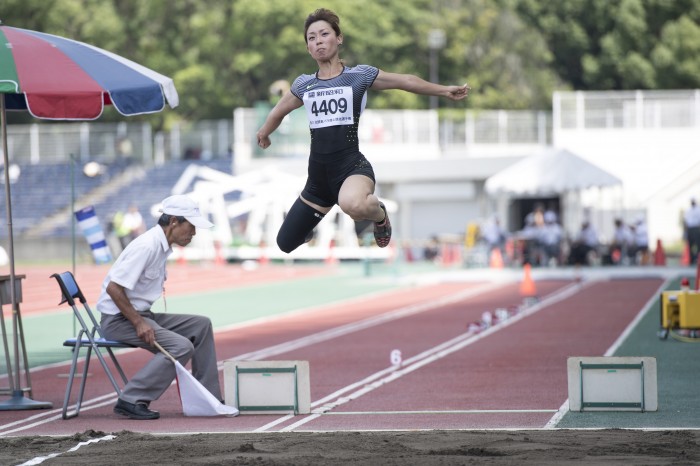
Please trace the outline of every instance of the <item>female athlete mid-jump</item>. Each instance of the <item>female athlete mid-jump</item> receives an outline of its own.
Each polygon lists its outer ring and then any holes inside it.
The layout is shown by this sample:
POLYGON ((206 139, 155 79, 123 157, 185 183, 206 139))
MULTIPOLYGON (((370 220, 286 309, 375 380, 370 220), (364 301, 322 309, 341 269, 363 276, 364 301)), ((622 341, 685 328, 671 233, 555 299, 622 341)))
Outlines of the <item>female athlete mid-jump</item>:
POLYGON ((385 207, 375 195, 375 179, 373 169, 359 149, 358 132, 360 116, 365 107, 367 90, 399 89, 417 94, 446 97, 456 101, 467 97, 470 89, 468 85, 446 86, 428 82, 414 75, 389 73, 367 64, 347 68, 339 57, 339 50, 344 38, 339 26, 339 17, 329 9, 318 9, 308 16, 305 22, 304 35, 308 51, 318 64, 318 71, 313 74, 304 74, 296 78, 291 87, 270 112, 257 134, 258 145, 264 149, 271 145, 270 134, 277 129, 286 115, 304 105, 308 116, 311 135, 311 146, 306 184, 300 196, 291 207, 277 236, 277 243, 282 251, 289 253, 312 238, 314 228, 335 204, 355 221, 370 220, 374 222, 374 236, 378 247, 387 247, 391 238, 391 226, 385 207))

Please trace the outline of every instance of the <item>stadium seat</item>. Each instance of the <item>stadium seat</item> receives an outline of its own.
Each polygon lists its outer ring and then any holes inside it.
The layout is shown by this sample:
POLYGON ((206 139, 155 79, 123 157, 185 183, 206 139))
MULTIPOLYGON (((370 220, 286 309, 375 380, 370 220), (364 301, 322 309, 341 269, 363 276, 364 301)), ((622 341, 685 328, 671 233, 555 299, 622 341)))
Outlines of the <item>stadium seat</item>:
POLYGON ((106 340, 102 334, 101 328, 78 285, 72 273, 68 272, 56 273, 50 276, 56 279, 61 290, 62 299, 59 304, 68 303, 72 308, 75 316, 80 325, 80 329, 77 336, 64 341, 63 346, 72 347, 73 351, 72 363, 68 377, 67 385, 62 412, 63 420, 78 416, 81 408, 92 352, 97 356, 117 395, 121 395, 121 390, 100 349, 105 349, 125 385, 127 382, 127 378, 116 358, 112 350, 116 348, 132 348, 133 346, 118 341, 106 340), (79 394, 76 401, 74 410, 68 414, 68 410, 72 388, 78 364, 80 353, 83 348, 86 349, 84 366, 79 394), (83 311, 78 307, 76 300, 82 304, 83 311))

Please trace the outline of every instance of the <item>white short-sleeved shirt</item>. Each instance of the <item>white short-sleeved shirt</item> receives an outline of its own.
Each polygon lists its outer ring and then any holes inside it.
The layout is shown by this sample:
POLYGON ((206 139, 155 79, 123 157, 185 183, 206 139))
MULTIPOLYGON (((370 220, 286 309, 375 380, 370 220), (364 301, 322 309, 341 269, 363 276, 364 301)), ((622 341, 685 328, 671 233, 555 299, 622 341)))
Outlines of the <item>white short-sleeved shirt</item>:
POLYGON ((119 309, 106 291, 108 284, 112 282, 124 287, 128 298, 133 306, 138 311, 149 310, 154 302, 162 295, 164 283, 167 278, 166 266, 167 258, 173 251, 167 241, 164 231, 161 226, 156 225, 129 243, 109 271, 103 283, 101 293, 96 306, 99 311, 105 314, 115 315, 120 313, 119 309))
POLYGON ((691 228, 700 227, 700 206, 696 205, 691 207, 684 213, 684 217, 686 225, 686 227, 691 228))
POLYGON ((586 227, 588 228, 582 229, 580 235, 580 239, 585 245, 589 246, 594 247, 598 245, 598 236, 596 230, 591 226, 586 227))

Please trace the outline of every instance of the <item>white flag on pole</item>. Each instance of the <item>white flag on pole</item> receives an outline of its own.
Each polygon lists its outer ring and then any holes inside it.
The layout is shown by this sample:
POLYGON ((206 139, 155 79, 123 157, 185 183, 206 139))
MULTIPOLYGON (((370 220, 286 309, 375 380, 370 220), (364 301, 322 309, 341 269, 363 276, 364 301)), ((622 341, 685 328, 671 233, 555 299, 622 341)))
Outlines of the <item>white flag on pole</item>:
POLYGON ((237 408, 223 404, 215 397, 178 361, 174 361, 176 369, 176 378, 184 416, 215 416, 219 415, 236 416, 240 413, 237 408))

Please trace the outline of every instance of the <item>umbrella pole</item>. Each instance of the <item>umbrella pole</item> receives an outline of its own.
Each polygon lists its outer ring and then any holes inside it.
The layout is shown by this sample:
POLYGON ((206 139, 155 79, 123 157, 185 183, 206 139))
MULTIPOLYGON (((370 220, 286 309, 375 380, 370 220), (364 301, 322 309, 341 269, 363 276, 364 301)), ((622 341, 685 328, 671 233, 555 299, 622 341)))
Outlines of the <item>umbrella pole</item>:
MULTIPOLYGON (((4 159, 5 189, 6 199, 6 203, 9 207, 9 183, 8 162, 6 138, 5 107, 4 109, 4 93, 0 97, 0 114, 2 130, 3 151, 4 159)), ((10 356, 10 354, 5 323, 4 313, 0 307, 2 330, 2 336, 3 340, 10 392, 14 394, 15 388, 15 381, 12 362, 10 356)), ((11 299, 10 303, 14 303, 15 299, 14 293, 15 289, 14 280, 15 279, 13 257, 13 246, 11 238, 10 240, 10 251, 8 255, 10 266, 10 295, 11 299)), ((11 231, 11 214, 8 208, 6 214, 9 231, 11 231)))
MULTIPOLYGON (((15 286, 16 278, 14 263, 14 250, 12 226, 11 197, 9 171, 9 160, 8 151, 4 94, 0 94, 0 112, 3 147, 4 169, 5 196, 6 200, 6 216, 8 229, 9 243, 9 248, 8 253, 10 273, 10 297, 12 309, 13 321, 13 333, 16 328, 15 322, 16 296, 16 290, 15 286)), ((10 389, 14 393, 19 386, 19 371, 13 372, 9 363, 8 366, 8 377, 10 381, 10 389)), ((14 353, 17 354, 17 338, 14 338, 14 353)))
MULTIPOLYGON (((4 93, 0 93, 0 130, 2 134, 2 143, 4 163, 4 169, 7 225, 8 225, 9 247, 8 255, 10 270, 10 297, 12 308, 13 339, 15 364, 14 371, 14 380, 8 363, 8 377, 11 381, 11 386, 12 395, 10 399, 0 404, 0 410, 16 410, 29 409, 52 408, 52 403, 36 401, 24 396, 21 384, 19 357, 19 339, 23 337, 23 332, 20 333, 18 329, 20 325, 19 306, 17 300, 15 284, 16 282, 11 204, 11 195, 9 173, 9 162, 7 138, 5 98, 4 93)), ((3 331, 4 329, 4 315, 3 317, 3 331)), ((25 366, 26 364, 26 351, 25 353, 25 366)), ((2 333, 5 340, 6 334, 2 333)), ((24 369, 29 371, 28 366, 24 369)))

